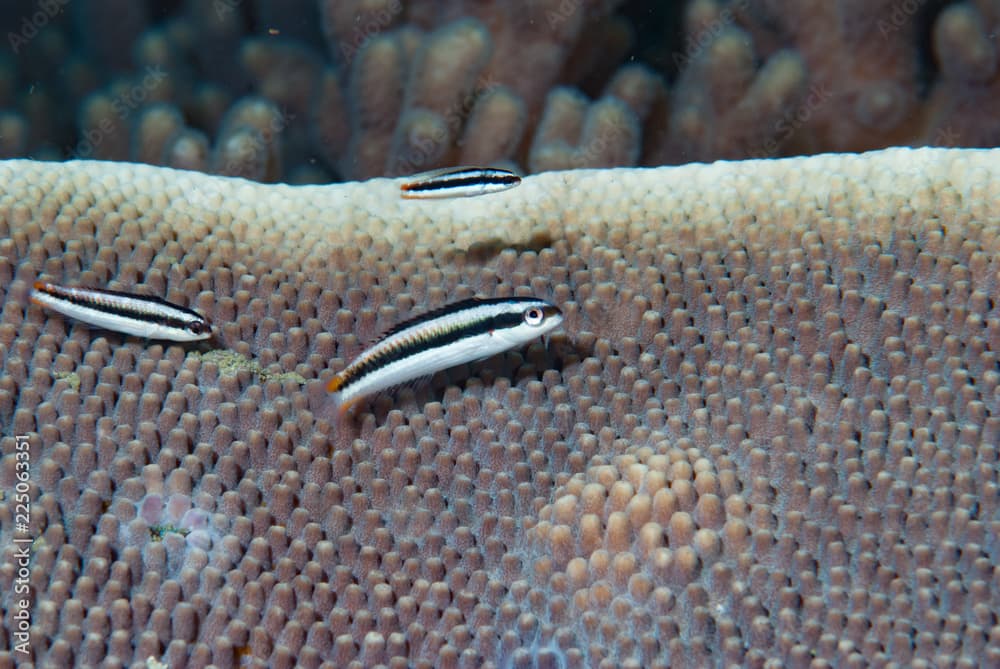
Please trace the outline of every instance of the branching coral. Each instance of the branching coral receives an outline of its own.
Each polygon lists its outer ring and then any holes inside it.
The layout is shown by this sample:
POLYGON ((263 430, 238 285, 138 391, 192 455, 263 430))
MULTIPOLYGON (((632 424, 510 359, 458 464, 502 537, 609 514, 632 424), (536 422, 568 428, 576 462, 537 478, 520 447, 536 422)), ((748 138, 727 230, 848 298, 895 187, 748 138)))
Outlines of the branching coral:
MULTIPOLYGON (((14 435, 27 435, 31 447, 32 651, 37 664, 133 664, 158 656, 168 664, 235 666, 690 666, 785 663, 970 665, 1000 662, 996 565, 1000 559, 1000 304, 1000 151, 904 150, 640 170, 581 170, 532 176, 512 191, 461 201, 402 201, 394 180, 321 187, 274 186, 131 164, 0 162, 0 425, 0 486, 9 491, 15 482, 14 435), (384 397, 355 423, 334 431, 324 381, 367 342, 404 317, 464 296, 534 293, 557 301, 566 315, 563 335, 447 375, 431 388, 384 397), (260 365, 306 379, 225 367, 222 358, 77 327, 26 304, 29 285, 38 277, 128 288, 138 283, 203 311, 221 326, 221 343, 260 365), (182 494, 229 520, 208 555, 194 548, 175 572, 167 559, 150 561, 130 540, 137 502, 150 495, 182 494)), ((12 499, 1 500, 0 596, 8 609, 13 591, 12 499)))
POLYGON ((1000 67, 994 35, 1000 22, 1000 11, 993 2, 965 2, 946 8, 934 26, 934 50, 944 76, 935 86, 930 98, 930 117, 929 132, 937 144, 956 146, 978 143, 992 145, 1000 141, 1000 110, 997 103, 1000 98, 1000 67))
MULTIPOLYGON (((674 92, 668 127, 661 144, 653 149, 652 162, 677 163, 718 158, 763 157, 774 155, 795 129, 794 109, 805 102, 817 106, 825 102, 820 93, 806 91, 808 72, 800 56, 793 51, 778 51, 757 71, 751 38, 744 31, 729 27, 712 36, 702 48, 691 54, 674 92)), ((706 29, 697 24, 692 29, 706 29)), ((692 23, 701 23, 691 18, 692 23)))
POLYGON ((764 0, 745 0, 735 3, 738 16, 746 23, 765 54, 781 46, 792 46, 805 64, 811 86, 821 95, 797 121, 786 139, 799 142, 802 150, 862 150, 911 141, 920 133, 918 48, 920 33, 919 3, 908 3, 905 11, 893 0, 870 2, 839 0, 835 2, 807 2, 785 5, 764 0))
POLYGON ((117 0, 82 0, 72 13, 53 2, 51 12, 34 13, 29 5, 10 3, 0 15, 9 19, 13 58, 0 63, 0 150, 11 156, 130 159, 270 181, 323 182, 416 172, 445 164, 498 163, 527 172, 583 167, 665 164, 876 148, 894 144, 995 145, 996 53, 989 36, 997 14, 988 1, 953 2, 816 0, 789 5, 768 0, 700 0, 662 5, 614 0, 547 0, 540 2, 393 0, 299 0, 288 2, 219 0, 122 8, 117 0), (102 16, 119 16, 131 41, 111 55, 100 37, 105 27, 87 28, 102 16), (264 131, 245 117, 248 106, 270 105, 264 131))

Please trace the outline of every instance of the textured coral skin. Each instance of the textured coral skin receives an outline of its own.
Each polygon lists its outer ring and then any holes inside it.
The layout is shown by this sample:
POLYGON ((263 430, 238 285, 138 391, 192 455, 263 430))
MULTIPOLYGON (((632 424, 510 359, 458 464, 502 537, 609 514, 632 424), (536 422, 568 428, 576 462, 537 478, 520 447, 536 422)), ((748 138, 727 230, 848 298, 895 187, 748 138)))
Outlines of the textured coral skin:
MULTIPOLYGON (((13 490, 15 434, 31 439, 34 659, 40 666, 141 666, 150 655, 174 666, 700 667, 722 664, 842 665, 973 666, 1000 662, 998 445, 1000 441, 1000 151, 901 149, 875 153, 664 168, 556 172, 530 177, 514 190, 464 201, 402 201, 394 180, 295 188, 117 162, 0 162, 0 426, 0 486, 13 490), (323 383, 373 337, 402 318, 465 296, 516 293, 552 298, 566 313, 564 334, 446 376, 428 388, 387 396, 351 425, 332 427, 323 383), (220 344, 255 360, 256 370, 188 349, 95 332, 25 304, 28 287, 38 277, 128 289, 138 282, 221 323, 220 344), (137 528, 137 504, 147 495, 188 496, 217 534, 210 551, 145 542, 137 528)), ((5 611, 12 605, 12 500, 0 500, 0 594, 5 611)))

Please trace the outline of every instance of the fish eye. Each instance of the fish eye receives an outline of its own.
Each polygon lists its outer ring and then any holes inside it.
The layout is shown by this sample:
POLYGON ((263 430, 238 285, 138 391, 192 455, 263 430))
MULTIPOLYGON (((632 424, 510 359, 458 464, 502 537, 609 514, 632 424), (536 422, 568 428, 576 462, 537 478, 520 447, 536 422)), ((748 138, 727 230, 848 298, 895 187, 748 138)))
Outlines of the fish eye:
POLYGON ((208 331, 209 327, 207 323, 203 321, 191 321, 188 325, 188 329, 194 334, 198 335, 203 334, 208 331))
POLYGON ((540 325, 544 319, 543 310, 537 307, 528 308, 524 313, 524 320, 526 324, 534 326, 540 325))

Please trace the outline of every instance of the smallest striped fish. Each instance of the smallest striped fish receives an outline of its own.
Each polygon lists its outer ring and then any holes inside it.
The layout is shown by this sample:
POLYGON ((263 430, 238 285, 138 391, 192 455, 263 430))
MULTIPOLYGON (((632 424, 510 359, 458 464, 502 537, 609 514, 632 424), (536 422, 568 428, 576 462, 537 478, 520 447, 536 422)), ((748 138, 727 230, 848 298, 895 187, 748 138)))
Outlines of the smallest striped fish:
POLYGON ((494 168, 472 167, 456 167, 436 170, 414 175, 400 186, 403 199, 424 199, 470 197, 503 191, 515 187, 521 183, 521 177, 510 171, 494 168))
POLYGON ((93 326, 143 338, 185 342, 208 339, 212 336, 212 328, 208 319, 195 311, 178 306, 156 297, 137 295, 116 291, 79 287, 64 287, 44 282, 36 281, 30 296, 31 302, 93 326))

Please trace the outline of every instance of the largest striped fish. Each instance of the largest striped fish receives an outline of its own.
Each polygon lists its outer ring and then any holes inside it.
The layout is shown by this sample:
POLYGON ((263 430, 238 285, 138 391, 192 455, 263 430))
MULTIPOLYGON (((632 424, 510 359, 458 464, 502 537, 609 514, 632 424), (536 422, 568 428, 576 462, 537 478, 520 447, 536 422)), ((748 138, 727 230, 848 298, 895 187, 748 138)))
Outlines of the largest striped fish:
POLYGON ((522 345, 556 328, 562 321, 561 311, 554 304, 532 297, 513 297, 464 300, 421 315, 397 326, 354 360, 328 383, 327 389, 332 392, 340 415, 344 415, 363 398, 463 363, 479 360, 522 345))

